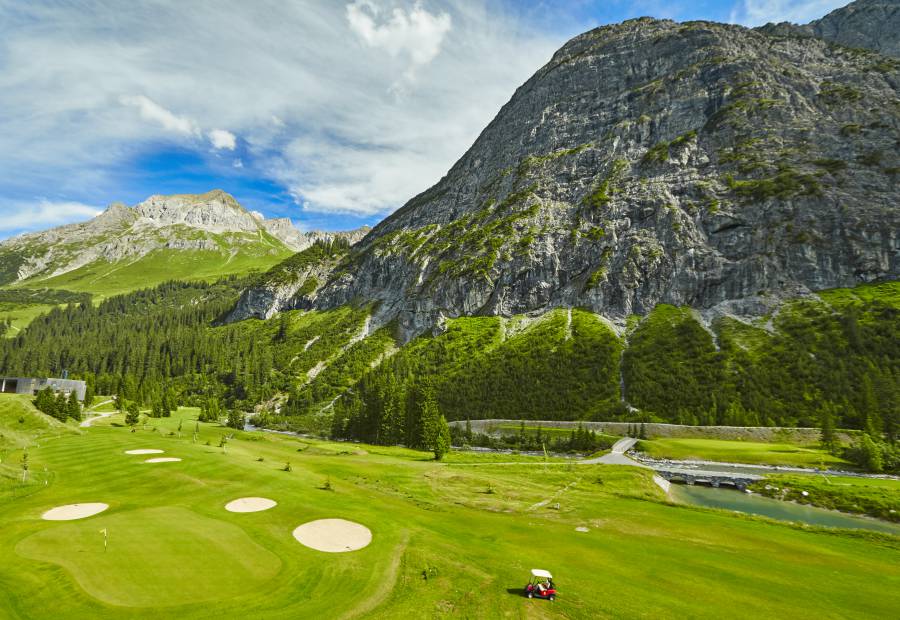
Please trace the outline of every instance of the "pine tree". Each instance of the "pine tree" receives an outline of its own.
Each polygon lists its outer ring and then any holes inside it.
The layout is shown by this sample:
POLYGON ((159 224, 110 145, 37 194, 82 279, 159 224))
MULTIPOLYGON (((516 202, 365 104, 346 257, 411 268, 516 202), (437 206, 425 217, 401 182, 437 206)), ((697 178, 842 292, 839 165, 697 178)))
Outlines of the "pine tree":
POLYGON ((421 446, 433 452, 436 460, 441 460, 446 452, 450 449, 450 431, 446 419, 440 413, 437 403, 431 390, 426 390, 422 407, 422 431, 421 446))
POLYGON ((75 391, 72 391, 69 396, 66 408, 67 416, 77 421, 82 420, 81 406, 77 398, 75 391))
POLYGON ((822 409, 821 420, 820 440, 823 448, 831 453, 835 453, 838 447, 838 442, 835 430, 833 413, 830 406, 827 405, 822 409))
POLYGON ((138 405, 135 403, 131 403, 127 405, 126 410, 125 423, 128 425, 133 427, 139 423, 140 419, 140 411, 138 405))
POLYGON ((62 392, 56 393, 53 416, 64 423, 68 416, 68 402, 66 397, 62 392))

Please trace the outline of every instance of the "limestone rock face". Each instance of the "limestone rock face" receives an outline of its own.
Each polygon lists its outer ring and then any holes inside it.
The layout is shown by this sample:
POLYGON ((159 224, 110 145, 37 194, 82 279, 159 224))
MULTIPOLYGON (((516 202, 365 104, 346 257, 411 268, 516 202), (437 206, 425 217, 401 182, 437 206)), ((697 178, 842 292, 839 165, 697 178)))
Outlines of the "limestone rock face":
POLYGON ((886 56, 900 57, 900 0, 859 0, 834 11, 823 18, 802 26, 786 23, 765 25, 761 30, 773 34, 811 36, 820 38, 846 47, 866 49, 878 52, 886 56))
POLYGON ((44 278, 64 274, 99 260, 114 262, 141 257, 158 250, 178 251, 205 250, 234 254, 251 249, 257 254, 270 253, 275 257, 305 249, 318 240, 343 235, 356 241, 368 231, 368 227, 347 233, 300 232, 287 218, 268 220, 246 210, 230 195, 220 190, 214 190, 206 193, 165 196, 155 195, 131 208, 121 203, 113 203, 102 213, 88 222, 58 227, 46 231, 18 236, 0 243, 0 285, 33 278, 44 278))
POLYGON ((644 18, 590 31, 571 40, 515 94, 444 178, 379 224, 333 268, 313 296, 280 297, 275 306, 327 308, 349 303, 377 302, 376 325, 396 319, 406 338, 441 325, 443 318, 463 315, 537 313, 564 306, 586 307, 620 324, 631 314, 644 314, 660 303, 692 306, 708 317, 723 313, 758 315, 771 311, 784 298, 822 289, 896 278, 900 272, 900 198, 897 145, 900 138, 900 73, 892 60, 878 54, 846 49, 812 37, 778 37, 736 26, 699 22, 681 24, 644 18))

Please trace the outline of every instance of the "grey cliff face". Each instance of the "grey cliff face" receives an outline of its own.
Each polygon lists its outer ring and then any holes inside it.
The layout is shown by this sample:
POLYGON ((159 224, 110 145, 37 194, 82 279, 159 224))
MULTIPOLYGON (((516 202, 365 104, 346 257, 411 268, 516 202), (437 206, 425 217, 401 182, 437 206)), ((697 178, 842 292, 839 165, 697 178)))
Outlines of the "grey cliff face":
POLYGON ((824 17, 809 24, 800 26, 788 23, 770 24, 760 29, 768 33, 785 36, 789 35, 812 36, 847 47, 872 50, 887 56, 900 57, 900 0, 858 0, 846 6, 836 10, 824 17))
POLYGON ((328 308, 361 300, 378 302, 377 323, 397 319, 406 338, 439 325, 446 316, 541 312, 560 306, 584 306, 617 322, 662 303, 692 306, 705 313, 761 314, 772 309, 784 296, 896 277, 900 271, 900 221, 897 148, 900 137, 900 72, 877 54, 842 48, 813 38, 777 37, 735 26, 701 22, 683 24, 645 19, 591 31, 571 41, 515 93, 470 149, 439 182, 380 224, 335 267, 313 297, 298 295, 280 302, 285 307, 328 308))

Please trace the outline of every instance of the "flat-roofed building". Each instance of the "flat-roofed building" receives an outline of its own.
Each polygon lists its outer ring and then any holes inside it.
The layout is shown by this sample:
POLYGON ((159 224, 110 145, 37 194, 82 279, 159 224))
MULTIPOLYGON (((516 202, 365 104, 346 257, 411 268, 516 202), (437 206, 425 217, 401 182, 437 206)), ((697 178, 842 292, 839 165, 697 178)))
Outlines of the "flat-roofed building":
POLYGON ((6 393, 34 395, 39 391, 49 387, 56 392, 62 392, 67 396, 74 392, 79 401, 84 401, 86 389, 86 382, 78 380, 55 378, 6 377, 0 377, 0 392, 6 393))

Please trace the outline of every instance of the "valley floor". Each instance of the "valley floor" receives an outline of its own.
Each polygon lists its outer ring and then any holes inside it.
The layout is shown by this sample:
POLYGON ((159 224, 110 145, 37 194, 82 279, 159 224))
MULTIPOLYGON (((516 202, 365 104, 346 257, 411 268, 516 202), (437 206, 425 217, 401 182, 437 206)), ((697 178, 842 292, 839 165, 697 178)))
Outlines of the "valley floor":
MULTIPOLYGON (((890 617, 900 605, 900 539, 887 535, 811 528, 672 504, 652 482, 651 472, 616 465, 491 465, 487 454, 481 467, 467 466, 481 456, 453 453, 437 464, 427 454, 404 449, 315 441, 274 434, 235 432, 217 425, 201 424, 194 442, 196 410, 181 408, 177 414, 130 433, 117 415, 97 420, 87 429, 62 429, 29 448, 31 483, 24 485, 10 474, 0 479, 0 616, 14 618, 374 617, 379 618, 463 617, 664 618, 674 617, 755 618, 890 617), (344 518, 367 526, 374 536, 368 547, 349 553, 325 553, 302 546, 290 535, 296 526, 318 518, 344 518), (561 593, 556 603, 526 599, 520 594, 531 567, 551 570, 561 593), (41 513, 57 505, 106 502, 110 509, 87 519, 65 522, 42 521, 41 513), (265 512, 241 514, 225 511, 225 503, 244 496, 265 496, 279 503, 265 512), (145 463, 146 456, 124 454, 140 448, 165 450, 160 456, 183 459, 177 462, 145 463), (102 530, 109 534, 109 549, 104 551, 102 530), (223 436, 235 435, 219 448, 223 436)), ((4 464, 20 462, 18 445, 2 445, 4 464)), ((7 416, 4 433, 19 422, 7 416)))

